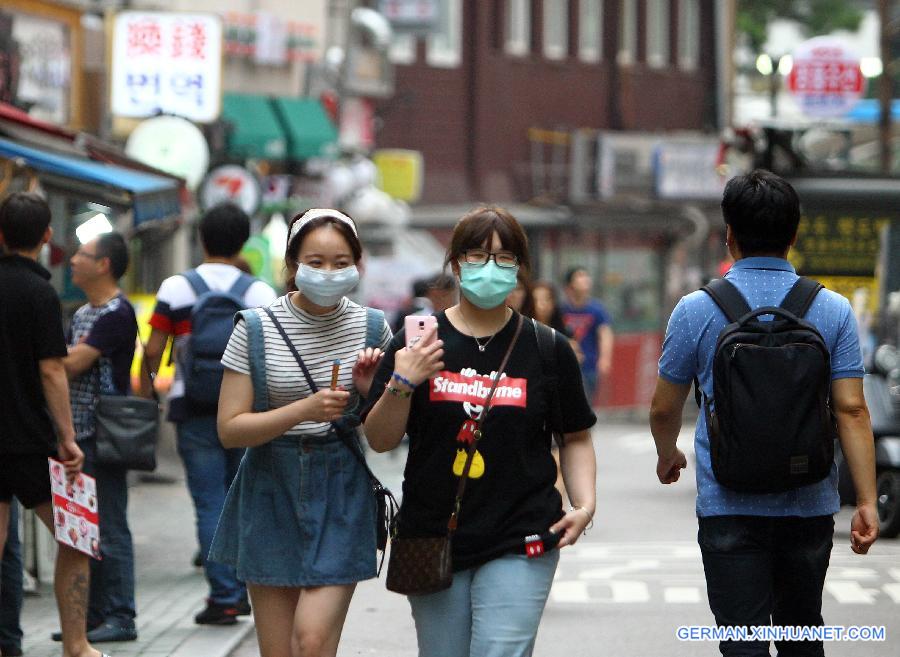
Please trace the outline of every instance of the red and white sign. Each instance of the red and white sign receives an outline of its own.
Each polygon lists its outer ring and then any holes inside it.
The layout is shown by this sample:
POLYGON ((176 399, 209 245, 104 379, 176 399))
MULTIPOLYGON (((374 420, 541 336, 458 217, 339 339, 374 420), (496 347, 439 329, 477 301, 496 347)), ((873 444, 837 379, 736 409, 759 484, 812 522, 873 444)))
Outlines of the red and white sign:
POLYGON ((59 461, 49 458, 48 462, 51 482, 52 502, 56 540, 61 544, 70 546, 99 560, 100 556, 98 504, 95 478, 80 473, 71 483, 67 478, 64 467, 59 461))
MULTIPOLYGON (((494 373, 490 376, 481 375, 470 369, 466 369, 459 373, 443 371, 430 381, 430 400, 434 402, 457 402, 481 405, 487 397, 492 386, 494 373)), ((514 378, 503 375, 498 384, 491 401, 491 407, 502 406, 526 407, 527 397, 527 378, 514 378)))
POLYGON ((115 16, 112 41, 111 106, 113 115, 140 118, 154 116, 160 113, 173 114, 197 122, 212 122, 219 116, 221 101, 222 50, 223 32, 221 21, 216 15, 206 14, 125 11, 115 16))
POLYGON ((787 86, 806 115, 819 118, 836 117, 846 115, 865 94, 866 82, 861 70, 859 56, 840 39, 822 36, 811 39, 797 46, 793 54, 793 65, 787 80, 787 86))
POLYGON ((205 210, 221 203, 230 202, 235 204, 251 216, 259 209, 262 199, 262 189, 256 177, 249 171, 243 167, 235 165, 224 165, 211 170, 202 184, 199 194, 201 205, 205 210))

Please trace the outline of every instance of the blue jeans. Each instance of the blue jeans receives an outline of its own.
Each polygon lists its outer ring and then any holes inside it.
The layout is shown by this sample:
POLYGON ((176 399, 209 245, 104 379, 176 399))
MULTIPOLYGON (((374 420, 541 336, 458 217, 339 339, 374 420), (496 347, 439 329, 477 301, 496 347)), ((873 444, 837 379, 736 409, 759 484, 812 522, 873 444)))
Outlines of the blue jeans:
POLYGON ((9 529, 0 567, 0 648, 6 649, 21 648, 23 634, 20 624, 20 618, 23 601, 23 565, 18 528, 18 503, 14 498, 10 505, 10 514, 9 529))
POLYGON ((559 550, 554 550, 541 557, 530 559, 523 555, 506 555, 480 566, 455 573, 452 586, 447 590, 432 594, 409 597, 417 634, 419 657, 529 657, 532 653, 539 623, 549 594, 559 557, 559 550))
MULTIPOLYGON (((719 626, 822 626, 822 593, 832 547, 834 522, 831 516, 808 517, 713 516, 699 518, 698 541, 701 549, 711 610, 719 626)), ((764 641, 724 641, 719 644, 720 653, 727 657, 769 657, 769 643, 764 641)), ((779 657, 824 657, 823 643, 812 641, 789 642, 775 641, 779 657)))
POLYGON ((96 464, 96 444, 93 438, 78 442, 85 455, 84 472, 96 478, 100 532, 101 561, 90 559, 90 590, 87 623, 89 629, 108 621, 121 626, 129 626, 136 616, 135 601, 135 576, 133 543, 127 516, 128 494, 126 469, 96 464))
POLYGON ((209 600, 220 604, 233 605, 246 595, 245 586, 237 578, 233 567, 208 560, 209 552, 229 487, 237 472, 244 449, 225 449, 218 438, 215 416, 205 416, 188 419, 177 424, 178 450, 184 464, 188 486, 195 508, 197 532, 205 574, 210 588, 209 600))

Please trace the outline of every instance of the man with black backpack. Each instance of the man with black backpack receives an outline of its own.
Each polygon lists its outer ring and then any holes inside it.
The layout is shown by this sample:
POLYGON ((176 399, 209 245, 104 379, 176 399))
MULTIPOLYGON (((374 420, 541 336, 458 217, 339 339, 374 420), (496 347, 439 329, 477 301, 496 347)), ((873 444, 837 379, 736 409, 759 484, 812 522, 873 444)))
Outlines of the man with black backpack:
MULTIPOLYGON (((198 624, 234 624, 238 616, 250 613, 245 586, 237 580, 234 570, 226 565, 207 562, 207 556, 230 483, 236 474, 243 450, 224 448, 220 443, 216 427, 216 414, 223 369, 220 360, 232 332, 234 315, 241 309, 269 304, 277 296, 268 284, 242 272, 236 265, 242 248, 251 233, 249 217, 235 205, 226 203, 210 209, 200 220, 199 231, 205 259, 197 268, 166 279, 159 288, 155 309, 150 321, 152 329, 146 348, 146 372, 157 372, 169 338, 173 336, 176 370, 168 401, 168 419, 176 424, 178 449, 184 464, 188 487, 194 503, 202 563, 210 589, 206 608, 194 617, 198 624)), ((150 397, 149 380, 145 375, 143 394, 150 397)))
MULTIPOLYGON (((684 403, 695 380, 701 411, 695 434, 698 531, 710 606, 719 626, 739 628, 762 626, 822 627, 822 592, 832 547, 835 514, 839 509, 836 468, 833 459, 833 441, 838 438, 852 474, 858 505, 850 527, 851 550, 864 555, 878 536, 873 437, 862 386, 864 372, 855 320, 847 299, 797 275, 786 257, 795 239, 800 219, 799 197, 789 183, 770 172, 759 170, 729 180, 722 202, 727 246, 736 263, 724 277, 681 299, 669 319, 649 421, 658 452, 657 476, 662 484, 676 483, 687 460, 676 445, 684 403)), ((720 642, 720 652, 727 656, 769 656, 769 641, 736 640, 720 642)), ((780 657, 824 655, 822 641, 775 641, 780 657)))

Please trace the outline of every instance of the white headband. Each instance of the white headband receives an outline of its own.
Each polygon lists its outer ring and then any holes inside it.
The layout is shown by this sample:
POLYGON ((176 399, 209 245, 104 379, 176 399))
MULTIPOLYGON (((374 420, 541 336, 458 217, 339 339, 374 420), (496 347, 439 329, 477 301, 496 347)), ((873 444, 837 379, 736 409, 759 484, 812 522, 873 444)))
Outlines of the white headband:
POLYGON ((346 215, 334 209, 328 209, 314 208, 305 212, 300 219, 295 222, 291 228, 288 241, 289 246, 303 227, 310 222, 316 219, 324 217, 331 218, 341 222, 349 226, 354 234, 358 237, 357 229, 352 219, 346 215))

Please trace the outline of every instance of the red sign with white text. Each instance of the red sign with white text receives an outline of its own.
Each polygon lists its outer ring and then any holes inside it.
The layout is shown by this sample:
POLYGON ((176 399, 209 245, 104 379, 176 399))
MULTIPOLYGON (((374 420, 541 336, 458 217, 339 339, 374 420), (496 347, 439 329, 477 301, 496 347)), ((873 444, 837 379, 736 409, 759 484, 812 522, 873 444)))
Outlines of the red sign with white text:
MULTIPOLYGON (((430 400, 434 402, 457 402, 478 405, 483 404, 490 391, 495 373, 491 376, 481 375, 468 368, 459 373, 443 371, 429 381, 430 389, 430 400)), ((498 384, 491 401, 491 406, 511 406, 525 408, 527 400, 527 378, 513 378, 503 375, 498 384)))

